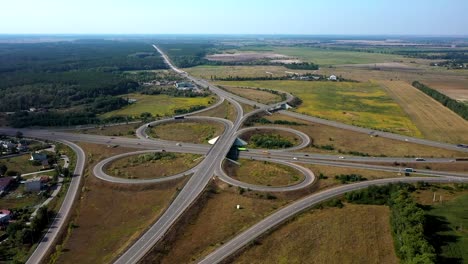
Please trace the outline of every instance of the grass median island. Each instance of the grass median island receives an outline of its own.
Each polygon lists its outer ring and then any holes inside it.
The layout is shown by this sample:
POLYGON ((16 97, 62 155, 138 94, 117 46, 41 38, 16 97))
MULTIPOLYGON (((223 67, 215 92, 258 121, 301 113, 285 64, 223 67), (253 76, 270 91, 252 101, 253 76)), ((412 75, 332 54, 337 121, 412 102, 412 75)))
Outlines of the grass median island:
POLYGON ((132 151, 132 149, 116 148, 104 148, 100 145, 85 143, 79 143, 87 155, 87 162, 80 196, 71 219, 70 227, 63 243, 57 247, 58 251, 51 258, 58 263, 76 263, 77 259, 82 263, 109 263, 127 247, 133 243, 161 214, 170 203, 177 193, 177 189, 182 187, 185 181, 183 179, 160 184, 138 185, 111 184, 98 179, 91 174, 92 169, 95 164, 106 157, 126 152, 132 151))
POLYGON ((138 127, 142 125, 141 123, 134 123, 130 124, 126 124, 109 126, 103 126, 92 128, 78 129, 73 132, 95 135, 110 136, 120 136, 132 138, 135 138, 135 132, 138 127))
POLYGON ((160 124, 151 128, 146 129, 151 137, 166 140, 190 143, 207 143, 211 139, 222 134, 224 130, 224 125, 221 123, 206 121, 196 121, 184 120, 180 121, 160 124))
POLYGON ((223 164, 223 168, 229 176, 243 182, 257 185, 270 186, 284 186, 296 184, 304 180, 304 175, 299 171, 291 167, 281 164, 274 163, 266 161, 259 161, 244 159, 239 160, 240 166, 229 161, 225 161, 223 164))
POLYGON ((388 131, 410 136, 421 137, 422 134, 403 110, 379 85, 369 82, 360 83, 350 82, 338 82, 316 81, 312 82, 287 80, 285 81, 242 81, 216 82, 220 85, 227 85, 241 87, 263 88, 288 92, 300 98, 304 102, 293 111, 301 113, 354 125, 388 131))
POLYGON ((201 113, 195 114, 195 116, 209 116, 222 118, 227 119, 233 121, 235 120, 237 115, 235 109, 229 101, 225 100, 222 104, 212 109, 205 111, 201 113))
MULTIPOLYGON (((271 116, 264 116, 263 118, 272 122, 279 121, 278 120, 299 123, 303 125, 288 125, 274 124, 274 126, 283 126, 292 128, 303 132, 311 138, 311 145, 298 151, 305 152, 326 153, 340 155, 380 156, 399 157, 467 157, 467 153, 416 144, 377 136, 372 137, 368 134, 355 132, 310 122, 280 114, 275 114, 271 116), (327 148, 324 146, 330 146, 333 148, 327 148)), ((259 123, 257 124, 264 126, 269 124, 259 123)))
POLYGON ((189 109, 192 107, 196 107, 201 106, 206 107, 213 102, 212 97, 174 97, 162 94, 158 95, 128 94, 126 97, 138 100, 137 101, 123 108, 103 114, 101 117, 106 118, 114 116, 126 116, 139 117, 143 113, 149 113, 154 116, 173 116, 178 109, 189 109))
POLYGON ((248 147, 255 148, 280 149, 293 147, 298 144, 300 141, 295 134, 286 131, 270 129, 258 129, 247 131, 241 135, 241 139, 245 140, 248 144, 248 147))
POLYGON ((232 262, 237 263, 303 263, 312 261, 312 263, 395 263, 399 262, 394 250, 393 241, 389 223, 390 210, 384 206, 347 204, 342 208, 335 208, 313 209, 293 219, 254 244, 232 262))
POLYGON ((169 176, 184 172, 197 165, 202 160, 201 155, 161 152, 153 152, 155 153, 140 154, 140 155, 124 157, 113 162, 107 166, 106 171, 107 174, 122 178, 143 179, 148 179, 169 176))

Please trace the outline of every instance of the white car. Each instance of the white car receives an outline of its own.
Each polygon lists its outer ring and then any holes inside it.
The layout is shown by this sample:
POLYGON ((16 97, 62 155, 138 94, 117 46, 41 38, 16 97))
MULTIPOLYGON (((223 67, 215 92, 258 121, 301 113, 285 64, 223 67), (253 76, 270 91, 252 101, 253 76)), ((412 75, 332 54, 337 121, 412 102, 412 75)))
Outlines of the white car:
POLYGON ((345 157, 341 156, 340 155, 339 159, 345 159, 345 157))
POLYGON ((176 143, 177 146, 182 146, 182 144, 180 143, 176 143))
POLYGON ((293 160, 298 160, 298 158, 297 157, 293 157, 293 160))

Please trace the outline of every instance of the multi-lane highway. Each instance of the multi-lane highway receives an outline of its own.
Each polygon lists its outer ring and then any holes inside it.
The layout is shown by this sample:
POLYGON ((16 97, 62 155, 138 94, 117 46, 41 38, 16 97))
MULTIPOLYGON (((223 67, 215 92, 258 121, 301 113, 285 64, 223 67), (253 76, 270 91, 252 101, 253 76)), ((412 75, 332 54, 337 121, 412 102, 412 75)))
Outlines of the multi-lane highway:
MULTIPOLYGON (((311 139, 305 134, 290 128, 258 127, 239 130, 243 122, 252 115, 265 111, 272 107, 230 93, 214 86, 204 80, 198 79, 175 67, 161 50, 154 45, 171 69, 203 87, 207 87, 219 97, 218 102, 208 108, 195 112, 199 113, 218 106, 227 99, 235 108, 238 116, 234 122, 218 118, 189 116, 184 118, 196 121, 205 120, 220 122, 225 125, 225 130, 214 145, 210 145, 183 143, 182 145, 169 141, 153 139, 148 136, 145 131, 148 126, 147 123, 136 130, 137 139, 90 135, 57 131, 27 129, 21 130, 25 136, 53 140, 62 140, 102 144, 111 147, 119 146, 138 149, 145 149, 108 158, 98 163, 93 169, 94 175, 102 180, 124 184, 141 184, 164 181, 191 175, 187 183, 161 217, 129 248, 117 259, 115 263, 135 263, 142 259, 151 249, 169 230, 179 218, 196 200, 213 176, 217 175, 220 179, 233 185, 260 191, 291 191, 306 187, 314 182, 314 174, 299 164, 304 163, 398 172, 402 169, 394 166, 371 165, 365 163, 378 162, 411 162, 415 159, 379 157, 372 158, 366 157, 340 157, 329 155, 293 152, 308 145, 311 139), (231 178, 222 169, 222 162, 238 135, 252 129, 278 129, 293 133, 301 138, 301 143, 293 148, 281 150, 252 150, 240 153, 240 157, 275 162, 293 167, 304 174, 304 180, 296 185, 278 187, 260 186, 244 183, 231 178), (185 172, 161 179, 145 180, 116 178, 104 172, 104 167, 113 160, 127 156, 163 150, 173 152, 205 154, 205 158, 199 165, 185 172), (245 115, 239 102, 256 106, 255 110, 245 115)), ((418 170, 418 174, 438 177, 409 177, 370 181, 338 187, 309 196, 282 209, 233 239, 204 259, 202 263, 216 263, 244 246, 250 241, 291 216, 319 202, 346 192, 366 187, 375 184, 383 184, 391 182, 404 182, 427 181, 434 182, 467 181, 468 175, 462 173, 418 170)), ((73 180, 64 202, 56 220, 27 263, 39 263, 51 248, 59 231, 62 230, 72 204, 78 192, 81 177, 75 176, 73 180)), ((281 111, 281 113, 305 120, 363 133, 376 133, 380 136, 398 140, 442 148, 467 152, 468 149, 461 149, 449 144, 414 138, 361 128, 303 115, 288 111, 281 111)), ((73 143, 66 142, 77 154, 78 160, 74 175, 81 175, 84 167, 84 152, 73 143)), ((0 132, 12 135, 16 134, 17 129, 0 128, 0 132)), ((453 162, 453 160, 436 158, 420 162, 453 162)), ((175 120, 159 120, 148 124, 153 126, 175 120)), ((289 94, 283 103, 288 102, 294 98, 289 94)))

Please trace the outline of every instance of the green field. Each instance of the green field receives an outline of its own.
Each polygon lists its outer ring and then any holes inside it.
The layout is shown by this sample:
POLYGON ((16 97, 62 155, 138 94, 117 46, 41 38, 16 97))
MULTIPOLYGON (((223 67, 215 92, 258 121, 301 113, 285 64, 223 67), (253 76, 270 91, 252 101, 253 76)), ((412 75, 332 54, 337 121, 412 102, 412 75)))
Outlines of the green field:
POLYGON ((248 51, 270 52, 296 57, 307 62, 312 62, 321 66, 348 64, 363 64, 372 63, 391 62, 396 60, 400 61, 403 57, 398 55, 388 54, 374 53, 351 51, 335 50, 307 47, 268 47, 270 48, 260 47, 258 50, 254 47, 247 47, 241 50, 248 51))
POLYGON ((208 106, 210 101, 214 100, 210 97, 196 97, 192 98, 180 97, 173 97, 166 95, 151 95, 133 94, 129 94, 128 97, 133 99, 137 99, 137 102, 118 110, 112 111, 101 115, 102 118, 106 118, 117 115, 124 115, 138 117, 141 113, 148 112, 155 116, 170 116, 174 115, 174 110, 182 108, 187 109, 192 106, 201 105, 208 106))
POLYGON ((294 81, 248 81, 234 82, 230 81, 228 82, 217 82, 217 84, 245 87, 257 87, 289 92, 303 100, 303 102, 295 111, 301 113, 354 125, 371 128, 389 131, 412 136, 421 137, 421 133, 397 103, 378 85, 368 82, 363 83, 341 82, 316 82, 294 81))
POLYGON ((226 78, 230 76, 253 77, 266 77, 270 76, 277 77, 288 75, 288 72, 303 73, 312 72, 309 70, 292 70, 282 66, 257 65, 253 66, 220 66, 203 65, 189 68, 183 69, 191 75, 203 78, 209 80, 213 77, 222 78, 226 78))
POLYGON ((23 155, 10 158, 0 159, 0 164, 2 164, 6 165, 9 171, 14 171, 19 172, 22 174, 40 171, 42 168, 42 166, 34 166, 30 160, 29 162, 30 156, 29 154, 25 154, 23 155))
POLYGON ((438 263, 468 263, 468 209, 468 193, 453 200, 435 206, 427 212, 429 219, 428 224, 433 232, 430 235, 432 243, 435 247, 438 254, 438 263))

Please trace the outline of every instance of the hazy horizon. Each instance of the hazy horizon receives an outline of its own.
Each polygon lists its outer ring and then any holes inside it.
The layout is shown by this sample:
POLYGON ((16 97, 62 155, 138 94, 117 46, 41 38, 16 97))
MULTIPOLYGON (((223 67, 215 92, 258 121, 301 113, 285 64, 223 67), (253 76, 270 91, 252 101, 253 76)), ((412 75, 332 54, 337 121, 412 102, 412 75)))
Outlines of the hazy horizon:
POLYGON ((186 0, 158 3, 148 0, 136 0, 131 3, 121 0, 105 0, 97 2, 91 0, 73 1, 47 0, 41 1, 24 0, 3 3, 0 19, 0 34, 7 35, 218 35, 326 35, 330 36, 343 35, 386 36, 468 36, 468 18, 465 14, 468 9, 468 2, 461 0, 437 1, 374 1, 370 0, 352 1, 337 0, 321 1, 291 0, 287 3, 262 0, 253 2, 245 0, 220 2, 212 0, 195 2, 186 0))

